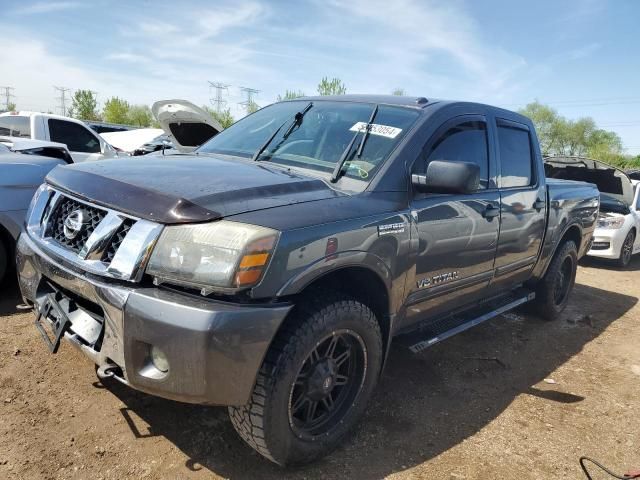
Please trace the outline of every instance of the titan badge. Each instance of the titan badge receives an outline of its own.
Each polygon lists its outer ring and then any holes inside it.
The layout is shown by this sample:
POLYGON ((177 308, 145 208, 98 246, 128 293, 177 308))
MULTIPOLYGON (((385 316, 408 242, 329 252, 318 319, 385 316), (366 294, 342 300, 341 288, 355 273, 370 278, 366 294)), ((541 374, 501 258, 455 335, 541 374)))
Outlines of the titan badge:
POLYGON ((424 278, 418 281, 417 285, 419 289, 429 288, 452 281, 458 279, 459 277, 458 271, 454 271, 452 272, 448 272, 433 276, 424 278))

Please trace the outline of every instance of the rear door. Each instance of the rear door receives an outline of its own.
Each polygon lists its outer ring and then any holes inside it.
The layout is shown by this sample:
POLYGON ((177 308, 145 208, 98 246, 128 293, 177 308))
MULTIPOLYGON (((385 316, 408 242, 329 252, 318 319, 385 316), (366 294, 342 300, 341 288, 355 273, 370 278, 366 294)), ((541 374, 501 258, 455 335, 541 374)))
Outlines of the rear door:
POLYGON ((427 143, 421 156, 414 167, 413 173, 424 173, 429 162, 436 160, 445 160, 475 162, 480 166, 481 182, 479 191, 469 194, 426 194, 414 192, 411 204, 411 212, 417 233, 417 251, 415 274, 409 288, 408 304, 406 321, 409 325, 474 302, 483 296, 493 272, 499 225, 499 193, 495 183, 495 165, 485 117, 481 115, 465 115, 456 117, 442 125, 427 143))
POLYGON ((100 160, 103 156, 101 150, 101 141, 88 129, 79 124, 59 119, 53 119, 51 118, 47 120, 50 140, 56 142, 66 144, 73 158, 74 162, 79 162, 91 160, 100 160))
POLYGON ((499 163, 500 209, 500 233, 495 263, 495 276, 492 284, 495 289, 505 286, 511 287, 515 283, 528 279, 537 258, 544 235, 547 203, 543 172, 537 171, 542 163, 534 143, 535 138, 527 125, 509 120, 496 118, 496 140, 499 163))

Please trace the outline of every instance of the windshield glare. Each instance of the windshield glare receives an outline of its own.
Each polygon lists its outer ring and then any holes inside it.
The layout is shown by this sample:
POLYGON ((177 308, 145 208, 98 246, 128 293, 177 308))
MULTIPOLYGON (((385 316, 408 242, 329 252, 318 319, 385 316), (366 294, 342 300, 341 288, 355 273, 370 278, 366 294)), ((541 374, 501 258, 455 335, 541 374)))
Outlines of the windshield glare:
MULTIPOLYGON (((197 150, 198 152, 215 153, 246 157, 251 157, 283 123, 285 124, 260 157, 261 161, 267 160, 272 162, 290 166, 310 169, 330 174, 357 130, 363 131, 375 104, 314 100, 312 108, 305 114, 301 124, 283 141, 284 134, 294 121, 295 114, 306 107, 310 101, 283 102, 269 106, 243 119, 214 137, 197 150)), ((408 108, 389 106, 380 106, 372 129, 360 157, 355 156, 360 136, 348 157, 345 166, 345 176, 365 181, 380 167, 420 114, 408 108)))

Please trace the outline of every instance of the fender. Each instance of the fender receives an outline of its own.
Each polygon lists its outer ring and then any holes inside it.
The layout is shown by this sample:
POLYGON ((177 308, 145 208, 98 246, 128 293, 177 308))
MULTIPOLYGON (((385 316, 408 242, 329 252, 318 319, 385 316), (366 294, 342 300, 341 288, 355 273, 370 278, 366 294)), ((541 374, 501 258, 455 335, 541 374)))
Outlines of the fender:
MULTIPOLYGON (((542 248, 539 260, 532 276, 535 278, 541 278, 545 275, 551 261, 556 252, 561 240, 571 228, 575 226, 579 229, 582 238, 583 228, 579 221, 574 219, 565 225, 560 234, 555 236, 555 238, 551 239, 550 243, 542 248)), ((578 254, 582 245, 577 245, 578 254)))
MULTIPOLYGON (((351 267, 365 268, 375 274, 384 284, 390 300, 390 313, 392 314, 400 307, 392 293, 394 290, 394 281, 391 269, 381 258, 376 255, 369 252, 357 250, 350 251, 345 251, 332 255, 323 257, 310 264, 301 272, 286 282, 277 293, 277 297, 293 295, 301 292, 309 285, 322 277, 340 270, 351 267)), ((395 279, 403 285, 404 285, 404 279, 395 279)))

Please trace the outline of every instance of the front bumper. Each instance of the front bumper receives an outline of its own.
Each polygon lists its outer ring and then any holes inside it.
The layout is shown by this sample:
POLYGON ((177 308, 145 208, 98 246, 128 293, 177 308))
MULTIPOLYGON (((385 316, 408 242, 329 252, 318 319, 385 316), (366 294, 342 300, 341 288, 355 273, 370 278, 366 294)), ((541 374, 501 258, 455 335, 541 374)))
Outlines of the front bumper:
POLYGON ((591 256, 609 259, 615 259, 619 258, 627 232, 625 228, 617 229, 605 229, 599 228, 594 231, 593 244, 587 254, 591 256))
POLYGON ((48 288, 55 287, 78 296, 102 314, 104 329, 101 341, 92 346, 73 333, 73 325, 65 334, 65 339, 80 350, 102 369, 121 372, 115 378, 136 389, 165 398, 193 403, 221 405, 242 405, 248 402, 263 358, 278 328, 292 307, 288 304, 260 305, 242 305, 206 299, 157 288, 145 288, 109 282, 84 274, 48 255, 26 234, 21 234, 17 248, 17 264, 20 287, 25 300, 37 305, 48 288), (166 374, 151 368, 150 346, 158 347, 166 356, 170 366, 166 374))

